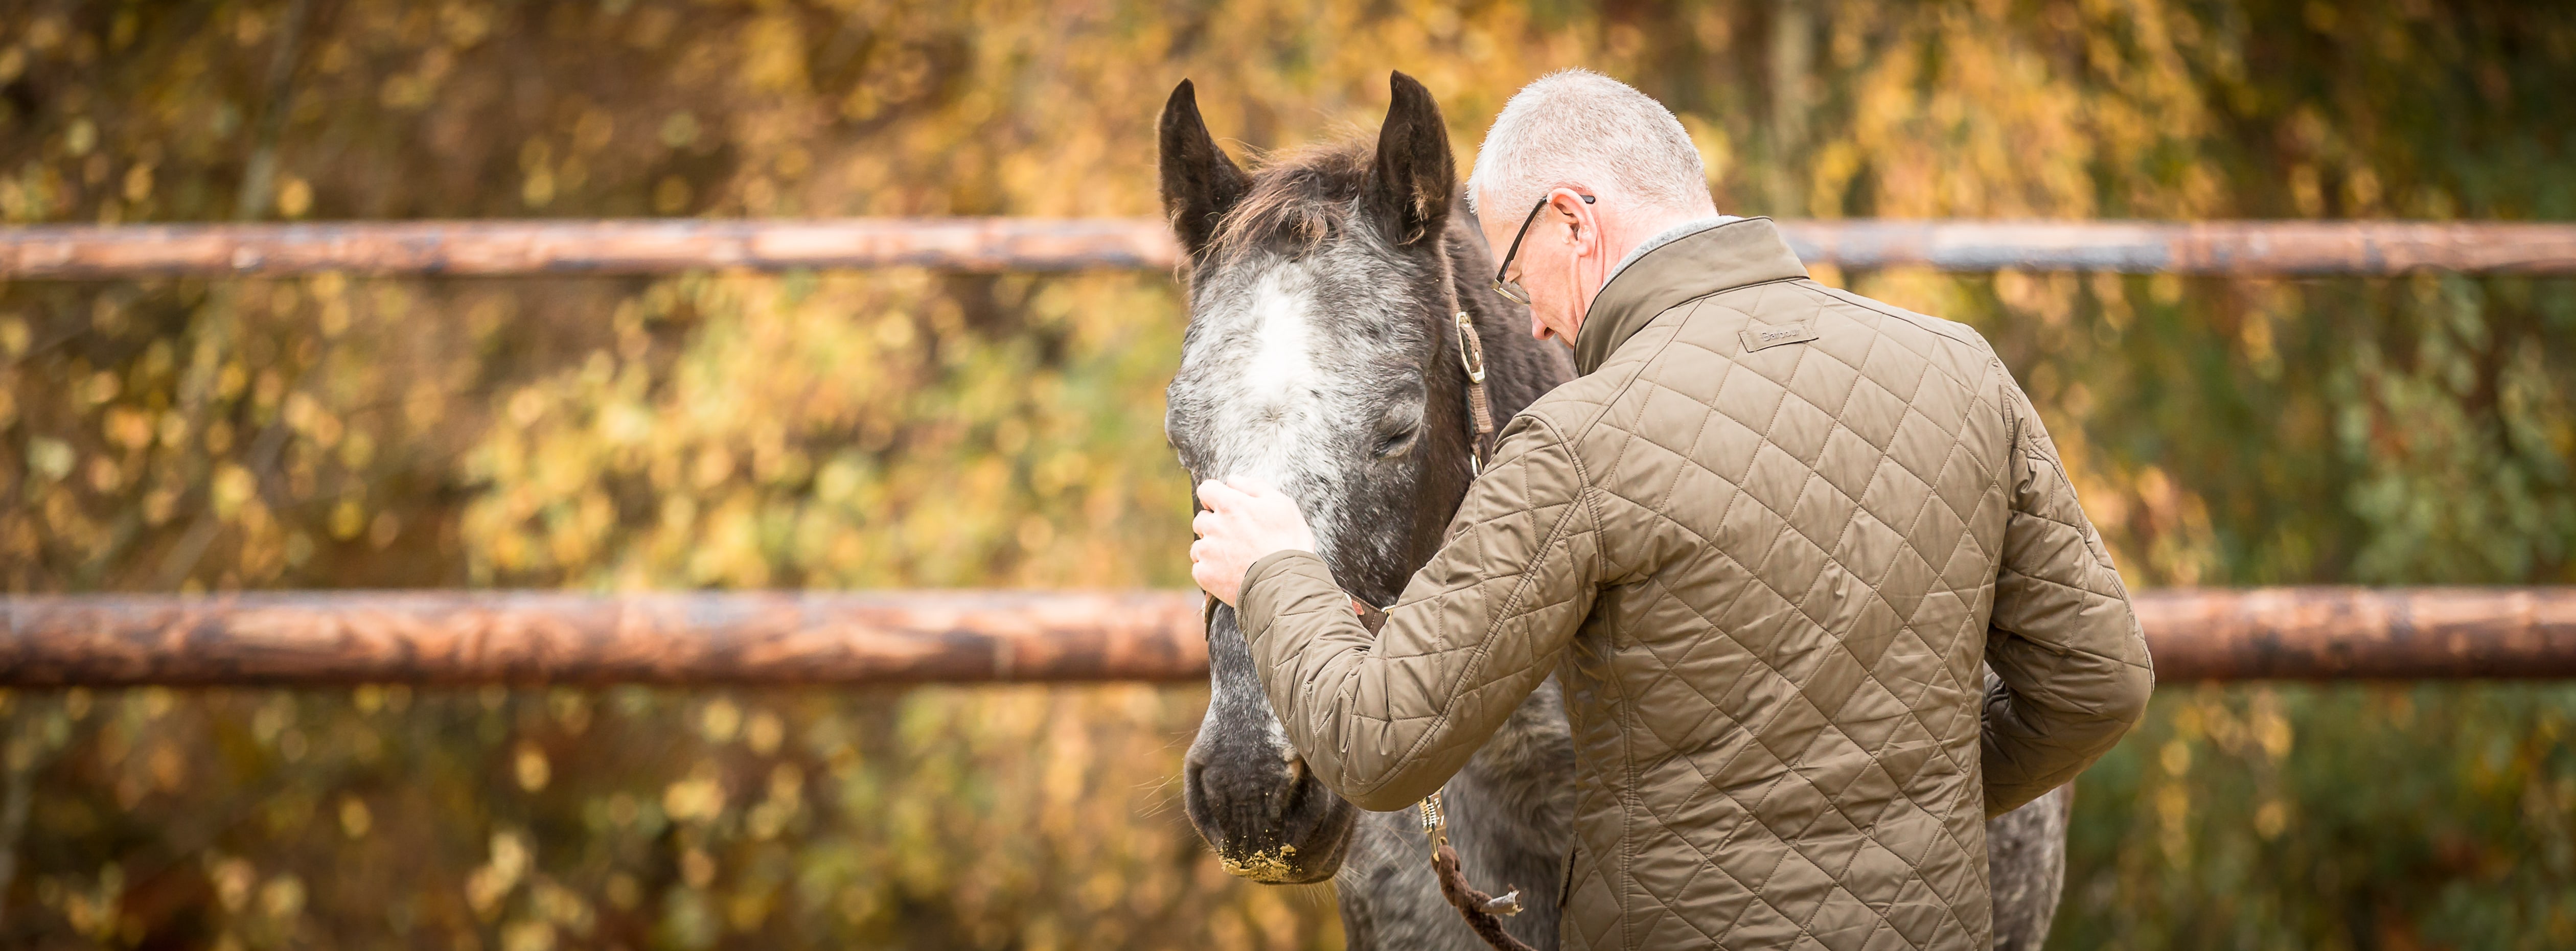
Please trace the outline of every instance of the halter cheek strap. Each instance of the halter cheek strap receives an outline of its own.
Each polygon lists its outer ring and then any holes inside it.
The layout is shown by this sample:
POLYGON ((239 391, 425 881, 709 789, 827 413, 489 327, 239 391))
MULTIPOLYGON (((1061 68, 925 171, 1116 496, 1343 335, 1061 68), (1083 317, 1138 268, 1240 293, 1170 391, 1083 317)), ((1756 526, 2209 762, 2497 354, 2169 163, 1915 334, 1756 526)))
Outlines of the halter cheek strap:
MULTIPOLYGON (((1418 804, 1424 830, 1431 847, 1432 866, 1443 897, 1454 907, 1481 941, 1498 951, 1535 951, 1502 929, 1500 916, 1516 915, 1522 908, 1516 887, 1497 897, 1475 889, 1465 878, 1457 853, 1449 843, 1441 792, 1436 790, 1418 804)), ((1472 425, 1470 461, 1471 473, 1479 475, 1492 454, 1491 440, 1496 429, 1485 384, 1486 372, 1480 338, 1468 312, 1454 311, 1458 353, 1467 378, 1466 396, 1472 425)), ((1351 609, 1367 631, 1378 634, 1389 617, 1388 611, 1354 595, 1349 597, 1351 609)))
POLYGON ((1496 430, 1485 384, 1486 372, 1480 338, 1468 313, 1461 309, 1453 315, 1458 332, 1457 347, 1468 379, 1467 398, 1474 431, 1471 441, 1471 471, 1480 476, 1482 466, 1490 457, 1489 439, 1496 430))

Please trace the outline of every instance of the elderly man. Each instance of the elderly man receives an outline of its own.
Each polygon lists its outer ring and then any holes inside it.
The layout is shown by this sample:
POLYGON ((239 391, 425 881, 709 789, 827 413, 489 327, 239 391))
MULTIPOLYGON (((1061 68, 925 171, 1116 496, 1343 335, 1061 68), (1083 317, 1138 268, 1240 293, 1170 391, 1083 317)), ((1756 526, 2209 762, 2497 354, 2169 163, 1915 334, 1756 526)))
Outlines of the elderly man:
POLYGON ((1988 948, 1991 938, 1983 822, 2075 777, 2140 718, 2153 683, 2148 654, 2122 584, 2030 402, 1975 331, 1814 283, 1769 220, 1717 216, 1686 130, 1655 101, 1605 76, 1573 70, 1531 83, 1498 116, 1476 160, 1469 191, 1492 247, 1506 250, 1496 283, 1532 308, 1533 333, 1572 345, 1580 375, 1515 417, 1455 518, 1447 545, 1414 577, 1378 635, 1367 633, 1319 557, 1294 501, 1261 486, 1203 483, 1193 577, 1235 606, 1281 723, 1320 779, 1364 807, 1396 809, 1438 788, 1548 674, 1561 676, 1578 757, 1577 808, 1561 938, 1571 948, 1988 948), (1979 663, 2001 678, 1989 694, 1979 663))

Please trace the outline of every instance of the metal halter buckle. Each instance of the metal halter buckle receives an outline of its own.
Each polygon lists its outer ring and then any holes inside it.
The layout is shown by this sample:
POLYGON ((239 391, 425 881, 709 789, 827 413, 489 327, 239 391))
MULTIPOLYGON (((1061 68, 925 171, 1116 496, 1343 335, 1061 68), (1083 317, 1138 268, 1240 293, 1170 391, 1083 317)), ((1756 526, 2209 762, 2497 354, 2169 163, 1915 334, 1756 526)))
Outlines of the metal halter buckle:
POLYGON ((1455 312, 1454 318, 1459 328, 1458 346, 1462 361, 1471 382, 1482 383, 1485 379, 1484 361, 1480 340, 1474 330, 1471 319, 1464 310, 1455 312))

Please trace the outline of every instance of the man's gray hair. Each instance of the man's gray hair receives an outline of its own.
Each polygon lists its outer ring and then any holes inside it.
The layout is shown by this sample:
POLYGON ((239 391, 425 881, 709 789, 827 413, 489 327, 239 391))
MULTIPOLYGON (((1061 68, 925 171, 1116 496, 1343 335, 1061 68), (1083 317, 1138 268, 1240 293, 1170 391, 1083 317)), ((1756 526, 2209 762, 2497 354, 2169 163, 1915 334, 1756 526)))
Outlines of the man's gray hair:
POLYGON ((1501 214, 1518 215, 1535 205, 1548 190, 1562 183, 1609 187, 1639 202, 1674 213, 1713 212, 1703 161, 1678 118, 1660 103, 1624 83, 1590 70, 1568 69, 1542 77, 1515 93, 1494 121, 1476 157, 1468 191, 1470 207, 1485 215, 1479 201, 1485 197, 1502 204, 1501 214))

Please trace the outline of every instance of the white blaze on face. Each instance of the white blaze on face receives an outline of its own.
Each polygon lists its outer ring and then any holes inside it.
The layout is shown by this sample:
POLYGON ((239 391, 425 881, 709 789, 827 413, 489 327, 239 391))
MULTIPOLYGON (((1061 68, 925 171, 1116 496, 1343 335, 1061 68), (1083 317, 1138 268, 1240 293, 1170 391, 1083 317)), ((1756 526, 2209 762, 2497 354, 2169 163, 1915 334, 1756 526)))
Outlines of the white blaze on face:
POLYGON ((1285 422, 1309 397, 1316 366, 1313 342, 1312 279, 1302 268, 1281 266, 1269 270, 1253 290, 1248 324, 1255 342, 1242 376, 1240 397, 1249 405, 1259 407, 1271 415, 1270 423, 1285 422))
MULTIPOLYGON (((1262 481, 1295 498, 1329 562, 1343 545, 1392 545, 1394 536, 1352 525, 1341 492, 1387 410, 1380 392, 1386 379, 1417 370, 1412 355, 1427 344, 1401 317, 1412 312, 1397 290, 1401 276, 1383 267, 1382 250, 1368 242, 1352 242, 1301 259, 1267 256, 1232 262, 1220 272, 1201 272, 1183 362, 1170 390, 1172 437, 1199 478, 1262 481), (1354 329, 1371 319, 1386 323, 1375 334, 1354 329), (1343 528, 1359 528, 1357 539, 1345 538, 1343 528)), ((1234 691, 1260 691, 1260 684, 1215 676, 1213 709, 1231 709, 1252 698, 1234 696, 1234 691)), ((1297 755, 1275 716, 1264 724, 1269 746, 1285 760, 1297 755)))
POLYGON ((1195 401, 1206 408, 1208 479, 1261 481, 1294 497, 1322 544, 1330 545, 1338 527, 1338 507, 1326 491, 1325 471, 1335 466, 1330 440, 1342 410, 1341 388, 1328 378, 1321 358, 1327 348, 1315 314, 1317 275, 1298 262, 1272 261, 1250 280, 1207 301, 1206 324, 1189 357, 1195 401))

